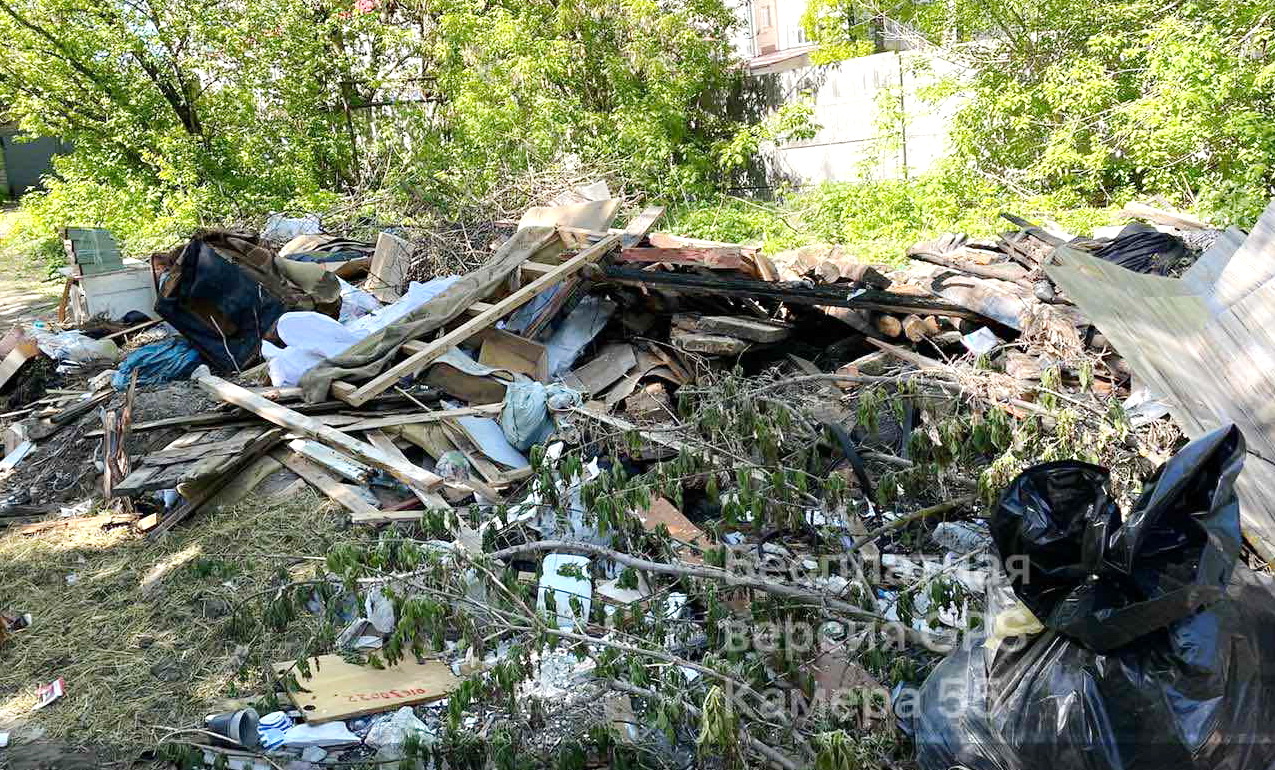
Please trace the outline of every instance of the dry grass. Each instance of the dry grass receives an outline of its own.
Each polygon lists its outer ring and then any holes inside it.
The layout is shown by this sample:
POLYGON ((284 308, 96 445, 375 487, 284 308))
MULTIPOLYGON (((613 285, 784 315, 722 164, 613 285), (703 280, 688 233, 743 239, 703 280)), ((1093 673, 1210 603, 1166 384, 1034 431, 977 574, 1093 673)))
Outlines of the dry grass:
POLYGON ((236 635, 231 609, 246 601, 258 601, 288 576, 313 575, 317 560, 336 539, 361 536, 341 529, 346 516, 308 490, 285 497, 251 498, 230 510, 198 517, 155 544, 128 532, 50 532, 34 536, 0 535, 0 609, 33 613, 33 625, 0 648, 0 729, 14 729, 16 740, 32 733, 94 750, 100 756, 131 757, 154 746, 171 728, 191 727, 230 698, 250 699, 266 694, 259 672, 262 661, 293 659, 304 647, 318 624, 311 615, 291 624, 282 637, 259 628, 236 635), (63 700, 32 714, 36 686, 62 676, 68 690, 63 700))

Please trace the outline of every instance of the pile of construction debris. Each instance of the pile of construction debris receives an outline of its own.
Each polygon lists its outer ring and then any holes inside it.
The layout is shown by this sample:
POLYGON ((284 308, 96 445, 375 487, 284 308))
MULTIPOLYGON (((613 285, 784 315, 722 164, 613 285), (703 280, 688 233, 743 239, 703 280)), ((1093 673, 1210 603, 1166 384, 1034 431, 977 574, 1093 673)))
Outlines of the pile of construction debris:
MULTIPOLYGON (((1179 445, 1178 425, 1193 438, 1237 421, 1253 447, 1270 440, 1257 413, 1230 414, 1222 376, 1205 405, 1189 403, 1162 361, 1182 359, 1140 344, 1146 298, 1198 296, 1183 324, 1204 328, 1249 294, 1232 281, 1230 298, 1213 304, 1213 287, 1266 247, 1275 209, 1248 240, 1153 210, 1135 212, 1162 223, 1077 239, 1012 217, 1014 230, 984 243, 953 235, 913 247, 907 269, 861 264, 837 247, 812 246, 768 257, 749 245, 702 241, 654 231, 663 209, 649 208, 613 230, 622 201, 605 197, 532 210, 502 235, 485 264, 464 275, 420 275, 412 244, 385 231, 374 245, 314 231, 309 222, 274 219, 267 234, 204 231, 151 263, 154 299, 145 322, 11 331, 0 350, 0 392, 23 395, 8 406, 0 528, 31 535, 63 527, 131 527, 155 539, 205 510, 245 498, 268 475, 289 471, 348 511, 352 525, 394 527, 399 534, 328 560, 327 592, 307 581, 278 591, 344 625, 314 656, 279 663, 266 680, 287 702, 265 718, 249 708, 211 720, 198 750, 250 766, 263 751, 309 762, 436 756, 460 766, 462 733, 528 742, 526 751, 552 754, 598 725, 615 733, 607 746, 684 764, 696 749, 794 769, 822 757, 893 762, 910 753, 889 710, 878 707, 897 683, 915 682, 978 623, 986 593, 1007 587, 984 519, 988 504, 1026 465, 1076 456, 1111 467, 1115 496, 1128 495, 1179 445), (547 710, 587 725, 569 735, 544 730, 547 710), (896 645, 865 644, 864 623, 894 629, 896 645), (1111 276, 1146 289, 1120 307, 1111 276), (792 624, 816 630, 814 643, 794 644, 792 624), (87 493, 98 497, 91 510, 70 507, 87 493), (761 708, 778 691, 786 708, 761 708)), ((1246 504, 1246 534, 1266 557, 1271 511, 1246 504)), ((1029 613, 1016 630, 994 629, 998 638, 1040 630, 1029 613)), ((1275 353, 1275 345, 1236 336, 1238 346, 1275 353)), ((1263 487, 1265 468, 1243 474, 1241 484, 1263 487)), ((83 265, 83 249, 68 241, 72 264, 83 265)))

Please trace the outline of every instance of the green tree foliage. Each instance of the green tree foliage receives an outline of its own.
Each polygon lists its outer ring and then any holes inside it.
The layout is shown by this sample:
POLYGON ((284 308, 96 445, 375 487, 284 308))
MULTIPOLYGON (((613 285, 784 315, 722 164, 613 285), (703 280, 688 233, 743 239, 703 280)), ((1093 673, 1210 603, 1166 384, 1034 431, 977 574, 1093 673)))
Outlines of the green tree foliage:
POLYGON ((380 189, 415 203, 436 204, 480 197, 512 174, 566 162, 604 165, 626 181, 657 193, 708 188, 715 184, 724 148, 739 128, 718 109, 737 77, 727 42, 732 16, 721 0, 396 0, 109 0, 87 4, 64 0, 0 0, 0 31, 7 48, 0 60, 0 99, 31 133, 61 136, 74 144, 75 152, 57 163, 62 181, 31 204, 39 215, 118 225, 126 238, 177 232, 205 218, 248 217, 270 208, 318 206, 338 194, 380 189))
MULTIPOLYGON (((1194 203, 1226 220, 1250 221, 1270 197, 1275 176, 1270 160, 1275 153, 1275 17, 1267 0, 1226 0, 1167 3, 1144 0, 1011 0, 989 3, 978 0, 882 4, 844 0, 826 0, 825 20, 848 10, 906 23, 931 44, 944 46, 944 56, 970 66, 973 76, 956 86, 970 98, 956 118, 954 137, 960 174, 976 169, 1014 190, 1071 191, 1098 205, 1134 194, 1162 194, 1180 203, 1194 203)), ((858 39, 858 33, 828 23, 808 26, 827 49, 858 39)))

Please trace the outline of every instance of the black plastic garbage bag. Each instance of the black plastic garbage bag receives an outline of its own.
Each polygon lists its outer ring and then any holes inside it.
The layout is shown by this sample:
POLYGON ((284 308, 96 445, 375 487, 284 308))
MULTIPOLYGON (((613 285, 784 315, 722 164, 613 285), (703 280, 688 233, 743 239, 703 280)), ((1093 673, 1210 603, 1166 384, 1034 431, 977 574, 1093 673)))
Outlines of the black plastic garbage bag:
POLYGON ((1189 255, 1184 240, 1174 235, 1160 232, 1151 226, 1139 223, 1131 223, 1113 241, 1098 246, 1093 253, 1097 257, 1135 272, 1160 275, 1168 275, 1177 267, 1183 264, 1189 255))
POLYGON ((1240 548, 1238 503, 1232 486, 1244 460, 1244 442, 1233 426, 1196 439, 1164 465, 1124 521, 1111 500, 1105 470, 1075 461, 1032 467, 1010 485, 993 515, 992 532, 1018 598, 1035 613, 1047 629, 1036 637, 1008 640, 992 654, 977 639, 941 663, 921 688, 911 724, 922 770, 964 767, 973 770, 1134 770, 1172 768, 1223 770, 1275 769, 1275 583, 1237 563, 1240 548))

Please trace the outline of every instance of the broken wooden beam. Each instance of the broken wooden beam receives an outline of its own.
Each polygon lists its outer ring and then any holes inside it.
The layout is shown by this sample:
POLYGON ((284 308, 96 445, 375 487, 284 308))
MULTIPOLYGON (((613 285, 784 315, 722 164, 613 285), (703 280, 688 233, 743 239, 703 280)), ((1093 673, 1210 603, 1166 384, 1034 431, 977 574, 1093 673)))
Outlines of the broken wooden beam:
POLYGON ((933 316, 922 317, 915 315, 909 315, 902 320, 903 334, 911 341, 915 343, 937 336, 941 330, 937 321, 933 316))
POLYGON ((206 366, 201 366, 190 378, 221 401, 241 407, 274 424, 316 440, 366 463, 389 473, 403 482, 419 495, 440 485, 443 480, 437 475, 393 457, 369 443, 354 438, 311 417, 270 401, 213 375, 206 366))
POLYGON ((683 293, 737 296, 807 305, 843 307, 905 314, 914 313, 979 319, 979 314, 945 300, 876 290, 853 290, 848 286, 826 285, 813 287, 722 276, 702 276, 666 272, 662 273, 616 266, 605 266, 599 271, 606 280, 614 283, 660 288, 683 293))
POLYGON ((649 264, 667 264, 681 266, 702 267, 710 269, 721 269, 738 270, 746 267, 740 247, 687 247, 669 248, 647 247, 623 248, 617 261, 624 263, 649 264))
POLYGON ((627 247, 635 246, 644 239, 656 223, 664 214, 666 210, 664 206, 651 206, 646 208, 629 222, 622 233, 622 246, 627 247))
POLYGON ((686 314, 678 314, 673 317, 672 322, 674 326, 692 332, 724 335, 757 343, 775 343, 786 339, 791 333, 791 329, 783 325, 746 317, 718 315, 709 316, 686 314))
POLYGON ((674 329, 670 337, 670 341, 675 348, 689 352, 712 356, 736 356, 748 349, 749 345, 746 341, 732 337, 723 335, 697 333, 674 329))
POLYGON ((294 452, 323 467, 336 475, 358 484, 365 484, 376 474, 372 468, 351 458, 325 445, 309 439, 294 439, 287 445, 294 452))
POLYGON ((234 481, 237 476, 282 439, 283 430, 270 430, 263 433, 239 455, 235 462, 225 469, 221 475, 210 480, 174 509, 163 516, 148 533, 148 537, 155 538, 174 527, 192 515, 224 488, 234 481))

